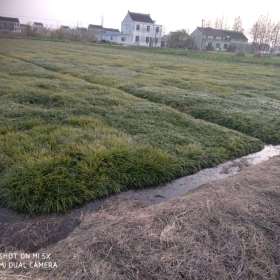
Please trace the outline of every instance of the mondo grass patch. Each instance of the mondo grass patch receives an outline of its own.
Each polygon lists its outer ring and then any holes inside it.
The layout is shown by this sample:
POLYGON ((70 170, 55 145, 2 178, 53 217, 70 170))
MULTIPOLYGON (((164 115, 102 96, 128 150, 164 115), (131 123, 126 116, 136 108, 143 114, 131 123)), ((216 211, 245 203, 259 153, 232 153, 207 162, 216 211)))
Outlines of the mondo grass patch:
POLYGON ((173 87, 126 87, 125 90, 136 96, 150 100, 154 102, 158 102, 172 107, 178 110, 189 114, 196 118, 201 119, 230 128, 260 139, 265 142, 271 144, 276 144, 280 143, 280 101, 267 96, 260 97, 259 94, 251 92, 250 95, 240 93, 232 94, 228 96, 214 96, 208 93, 196 93, 171 86, 173 87))
MULTIPOLYGON (((260 83, 247 85, 247 91, 238 95, 236 91, 245 86, 245 80, 236 82, 239 76, 239 66, 232 63, 230 67, 224 62, 219 62, 231 81, 230 86, 218 79, 219 73, 211 60, 204 63, 199 59, 174 55, 153 54, 134 50, 100 46, 54 42, 21 40, 21 45, 12 40, 0 40, 0 201, 1 205, 29 214, 60 213, 93 200, 126 190, 156 186, 182 176, 191 174, 204 168, 214 166, 222 162, 260 150, 264 145, 261 140, 268 142, 278 142, 277 122, 272 120, 272 107, 277 108, 277 73, 268 68, 265 82, 271 84, 270 91, 263 94, 257 90, 261 88, 260 83), (245 129, 226 124, 227 112, 236 124, 238 119, 243 122, 245 129), (196 112, 204 112, 208 108, 211 113, 224 121, 218 122, 214 117, 206 118, 201 113, 194 118, 196 112), (263 117, 257 130, 255 118, 261 112, 263 117), (209 88, 209 92, 202 94, 201 88, 209 88), (242 103, 245 99, 251 101, 247 107, 242 103), (263 134, 267 134, 270 139, 264 139, 263 134), (265 124, 270 130, 264 130, 265 124), (214 72, 209 74, 209 67, 214 72), (253 105, 257 109, 253 113, 253 105)), ((249 64, 249 75, 259 75, 261 64, 255 68, 249 64)))
POLYGON ((91 200, 102 198, 110 194, 119 192, 129 188, 141 188, 166 182, 180 175, 180 168, 174 159, 162 152, 152 148, 141 148, 135 149, 131 147, 119 147, 108 150, 87 150, 86 154, 80 151, 74 151, 67 154, 54 157, 49 157, 41 158, 37 160, 31 159, 15 165, 2 174, 2 178, 0 184, 0 200, 2 205, 25 213, 32 214, 51 213, 53 212, 60 213, 91 200))

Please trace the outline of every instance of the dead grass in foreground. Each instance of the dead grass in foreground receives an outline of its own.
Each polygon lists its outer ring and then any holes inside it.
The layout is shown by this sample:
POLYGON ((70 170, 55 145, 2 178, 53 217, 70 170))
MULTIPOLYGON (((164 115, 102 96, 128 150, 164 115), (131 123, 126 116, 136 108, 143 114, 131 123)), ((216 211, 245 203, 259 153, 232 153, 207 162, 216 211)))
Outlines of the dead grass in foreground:
POLYGON ((236 279, 253 280, 264 279, 271 280, 280 278, 280 158, 275 158, 263 164, 255 167, 250 167, 237 176, 205 186, 181 199, 148 207, 136 201, 124 200, 124 194, 115 197, 109 198, 101 210, 94 213, 87 213, 81 217, 81 224, 65 239, 41 251, 49 251, 59 263, 59 269, 49 272, 36 271, 23 273, 33 279, 89 279, 112 280, 120 279, 124 280, 181 279, 236 279))

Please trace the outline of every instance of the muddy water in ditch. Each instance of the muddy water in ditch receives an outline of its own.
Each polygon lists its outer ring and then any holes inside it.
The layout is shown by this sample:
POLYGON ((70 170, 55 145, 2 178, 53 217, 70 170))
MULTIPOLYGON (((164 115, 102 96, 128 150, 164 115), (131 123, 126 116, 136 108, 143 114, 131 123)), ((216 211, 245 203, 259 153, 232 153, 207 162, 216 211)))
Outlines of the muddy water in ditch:
POLYGON ((18 214, 8 209, 0 208, 0 244, 2 247, 10 250, 11 248, 33 252, 64 239, 83 221, 83 217, 89 216, 83 214, 94 214, 101 209, 109 208, 113 205, 118 210, 118 203, 124 204, 125 200, 141 207, 152 205, 178 197, 180 197, 190 191, 195 189, 204 184, 225 178, 237 174, 246 167, 261 163, 275 156, 280 155, 280 146, 266 146, 262 151, 231 161, 229 161, 214 168, 205 169, 193 175, 181 178, 163 186, 136 191, 129 191, 115 195, 103 200, 92 202, 79 209, 75 209, 64 215, 50 215, 35 217, 30 217, 18 214))
POLYGON ((276 146, 268 145, 261 151, 241 158, 226 162, 217 166, 217 167, 202 170, 194 175, 183 177, 165 185, 160 187, 147 189, 139 191, 130 191, 123 194, 127 198, 148 204, 155 204, 174 198, 182 196, 188 192, 193 190, 204 184, 229 177, 237 174, 247 167, 255 165, 266 161, 275 156, 280 156, 280 145, 276 146))

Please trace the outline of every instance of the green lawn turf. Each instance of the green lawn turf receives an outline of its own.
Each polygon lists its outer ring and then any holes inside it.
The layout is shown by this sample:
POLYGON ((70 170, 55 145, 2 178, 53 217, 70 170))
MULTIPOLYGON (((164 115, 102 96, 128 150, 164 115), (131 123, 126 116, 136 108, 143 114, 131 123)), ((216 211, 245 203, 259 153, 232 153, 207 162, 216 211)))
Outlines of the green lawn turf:
POLYGON ((259 58, 251 58, 248 63, 209 58, 202 59, 194 54, 189 55, 163 54, 161 50, 140 50, 73 43, 1 39, 0 44, 0 201, 3 206, 31 214, 62 212, 86 202, 128 189, 154 186, 217 164, 261 149, 264 143, 279 143, 279 98, 280 75, 276 59, 273 65, 262 65, 259 58))

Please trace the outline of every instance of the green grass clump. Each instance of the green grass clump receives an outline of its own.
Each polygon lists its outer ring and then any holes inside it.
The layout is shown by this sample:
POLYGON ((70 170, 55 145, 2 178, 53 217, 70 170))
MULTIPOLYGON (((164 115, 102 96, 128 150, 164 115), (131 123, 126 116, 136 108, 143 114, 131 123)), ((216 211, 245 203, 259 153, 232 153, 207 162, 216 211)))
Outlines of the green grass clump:
POLYGON ((207 167, 260 150, 264 146, 263 141, 269 143, 279 143, 279 95, 280 77, 276 60, 268 66, 249 58, 250 62, 241 62, 242 57, 229 61, 222 57, 215 60, 213 54, 206 55, 203 59, 196 54, 180 55, 174 53, 164 54, 162 50, 148 50, 98 46, 73 43, 54 42, 21 40, 19 45, 13 40, 0 39, 0 204, 22 212, 33 214, 63 212, 92 200, 125 190, 155 186, 184 175, 188 175, 207 167))
POLYGON ((104 197, 110 194, 119 192, 128 188, 141 188, 166 182, 180 175, 180 168, 172 158, 164 153, 152 148, 141 148, 136 149, 124 147, 120 147, 107 150, 93 151, 87 150, 86 154, 80 151, 73 151, 58 157, 48 157, 37 159, 28 160, 15 165, 2 174, 2 178, 0 184, 0 200, 3 205, 22 212, 32 214, 58 212, 64 212, 70 208, 81 205, 88 201, 104 197))
POLYGON ((154 102, 158 102, 172 107, 182 112, 187 113, 196 118, 205 120, 228 128, 233 129, 262 140, 263 142, 271 144, 278 144, 280 141, 280 117, 280 101, 266 96, 261 97, 256 93, 251 92, 250 94, 237 93, 226 96, 214 96, 208 93, 195 93, 177 88, 173 86, 163 88, 161 87, 126 87, 125 90, 136 96, 147 99, 154 102))

